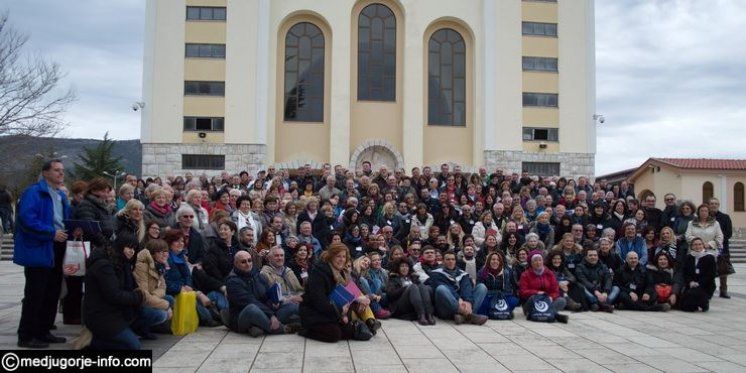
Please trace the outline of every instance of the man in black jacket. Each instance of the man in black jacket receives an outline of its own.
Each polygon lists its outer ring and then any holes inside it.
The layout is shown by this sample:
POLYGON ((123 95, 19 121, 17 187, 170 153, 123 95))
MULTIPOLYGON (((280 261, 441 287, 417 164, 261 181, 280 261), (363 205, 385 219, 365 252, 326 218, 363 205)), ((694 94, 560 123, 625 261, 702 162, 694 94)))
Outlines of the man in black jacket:
POLYGON ((666 226, 674 228, 675 223, 678 216, 678 207, 676 203, 676 198, 675 194, 671 193, 667 193, 664 197, 665 209, 662 211, 660 223, 659 227, 661 228, 666 226))
POLYGON ((643 266, 639 264, 637 252, 631 251, 627 254, 625 263, 615 274, 614 279, 616 285, 620 288, 619 305, 624 307, 625 309, 643 311, 667 311, 671 309, 669 303, 659 304, 656 301, 656 295, 653 284, 650 282, 643 266))
POLYGON ((227 279, 226 283, 229 306, 229 328, 240 333, 247 333, 256 338, 264 333, 273 334, 294 333, 298 327, 288 324, 298 317, 298 307, 289 303, 272 303, 268 293, 269 287, 264 278, 256 271, 252 271, 253 265, 253 259, 247 251, 238 251, 234 258, 234 267, 227 279))
POLYGON ((579 284, 583 286, 585 295, 593 311, 603 310, 607 312, 613 312, 614 308, 613 305, 619 293, 619 288, 612 284, 613 277, 607 266, 599 261, 598 250, 594 247, 590 247, 585 250, 583 261, 576 268, 575 275, 579 284))
MULTIPOLYGON (((719 211, 720 203, 717 198, 711 198, 709 201, 710 213, 714 215, 721 228, 723 235, 723 246, 722 251, 719 255, 724 256, 728 264, 730 264, 729 245, 729 241, 733 233, 733 226, 732 221, 729 215, 719 211)), ((727 273, 718 273, 720 281, 720 297, 723 298, 730 299, 730 296, 727 291, 727 273)))

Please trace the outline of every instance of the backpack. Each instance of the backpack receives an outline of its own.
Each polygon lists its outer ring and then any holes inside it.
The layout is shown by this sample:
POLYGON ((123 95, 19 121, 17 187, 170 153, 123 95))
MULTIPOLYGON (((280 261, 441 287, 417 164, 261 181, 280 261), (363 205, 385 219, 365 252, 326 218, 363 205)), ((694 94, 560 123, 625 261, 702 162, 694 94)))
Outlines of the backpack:
POLYGON ((529 320, 539 322, 554 322, 556 317, 556 312, 552 305, 552 300, 547 294, 538 294, 533 296, 528 308, 527 319, 529 320))

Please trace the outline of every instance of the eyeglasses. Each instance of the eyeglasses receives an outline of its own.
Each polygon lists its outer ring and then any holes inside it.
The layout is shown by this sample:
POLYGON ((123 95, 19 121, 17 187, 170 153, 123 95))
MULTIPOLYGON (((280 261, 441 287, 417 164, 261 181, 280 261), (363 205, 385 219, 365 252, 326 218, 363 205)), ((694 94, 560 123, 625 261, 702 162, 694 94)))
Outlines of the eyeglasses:
POLYGON ((155 230, 160 231, 160 228, 157 226, 153 226, 155 227, 150 227, 151 230, 155 230))
POLYGON ((244 264, 252 263, 252 260, 250 259, 246 259, 244 260, 240 260, 239 263, 244 264))

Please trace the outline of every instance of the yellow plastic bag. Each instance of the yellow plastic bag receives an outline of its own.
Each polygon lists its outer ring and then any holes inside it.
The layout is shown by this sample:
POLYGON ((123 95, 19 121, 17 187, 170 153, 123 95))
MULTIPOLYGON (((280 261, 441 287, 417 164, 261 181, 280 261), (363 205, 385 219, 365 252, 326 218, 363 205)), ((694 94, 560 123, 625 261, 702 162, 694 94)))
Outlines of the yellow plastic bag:
POLYGON ((196 292, 192 291, 187 292, 181 292, 176 296, 171 325, 171 328, 174 335, 180 336, 192 333, 197 330, 199 324, 199 320, 196 308, 196 292))

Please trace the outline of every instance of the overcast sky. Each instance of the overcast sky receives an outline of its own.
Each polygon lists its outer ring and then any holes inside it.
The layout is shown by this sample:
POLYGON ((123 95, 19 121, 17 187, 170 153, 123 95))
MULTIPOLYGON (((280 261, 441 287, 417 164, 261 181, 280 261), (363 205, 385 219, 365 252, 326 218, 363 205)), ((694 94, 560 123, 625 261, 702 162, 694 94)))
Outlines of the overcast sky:
MULTIPOLYGON (((606 122, 598 128, 596 171, 598 175, 637 166, 650 156, 746 158, 746 21, 746 1, 728 0, 596 0, 597 112, 606 116, 606 122)), ((71 125, 63 136, 72 137, 101 138, 107 130, 114 139, 139 138, 140 115, 131 110, 131 104, 141 97, 144 12, 144 0, 77 0, 73 2, 46 0, 17 0, 3 3, 10 11, 10 21, 15 27, 31 36, 28 49, 59 63, 67 73, 65 84, 74 86, 79 97, 66 116, 71 125)))

